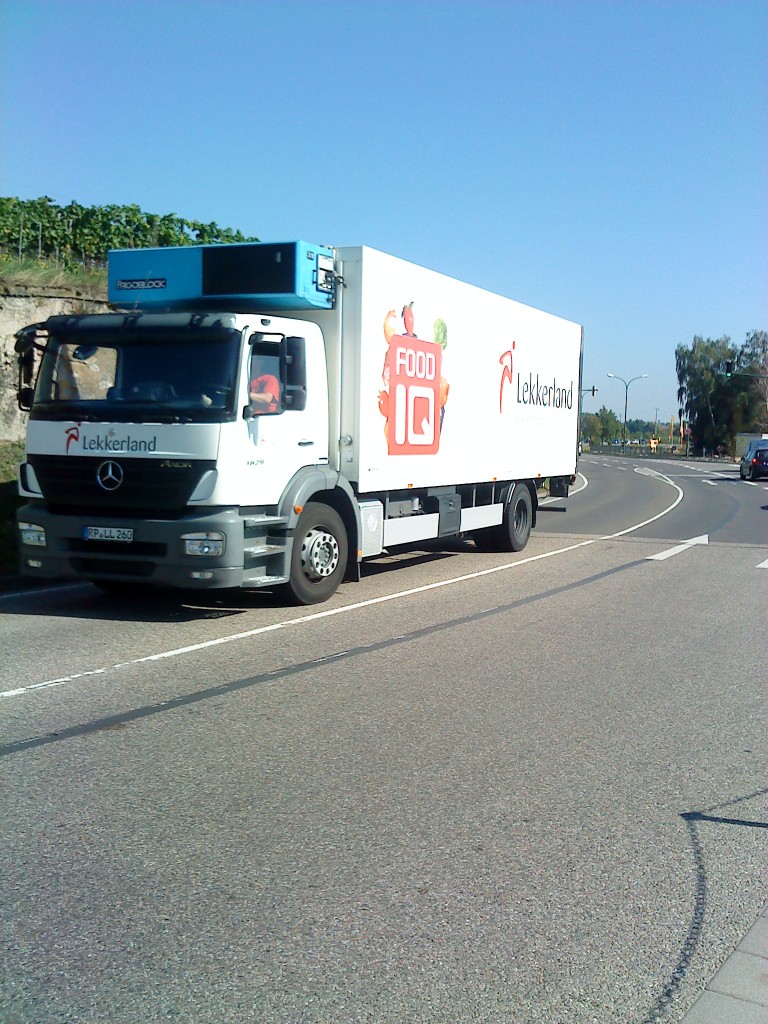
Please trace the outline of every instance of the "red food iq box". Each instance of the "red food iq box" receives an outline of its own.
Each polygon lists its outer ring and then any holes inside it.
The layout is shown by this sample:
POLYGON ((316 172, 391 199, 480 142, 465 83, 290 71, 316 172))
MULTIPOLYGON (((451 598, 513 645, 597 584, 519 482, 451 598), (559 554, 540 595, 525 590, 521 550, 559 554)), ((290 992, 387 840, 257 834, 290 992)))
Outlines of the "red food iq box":
POLYGON ((389 374, 388 454, 435 454, 439 450, 440 434, 440 388, 442 349, 438 344, 410 336, 396 335, 391 338, 387 358, 389 374))

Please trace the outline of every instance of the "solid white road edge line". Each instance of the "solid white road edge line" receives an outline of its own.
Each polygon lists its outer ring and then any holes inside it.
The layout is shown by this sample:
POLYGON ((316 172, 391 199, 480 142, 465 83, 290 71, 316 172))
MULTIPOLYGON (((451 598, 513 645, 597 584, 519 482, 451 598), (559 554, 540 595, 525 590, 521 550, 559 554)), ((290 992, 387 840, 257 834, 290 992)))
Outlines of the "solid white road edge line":
POLYGON ((11 697, 66 684, 84 678, 147 663, 160 661, 273 632, 303 625, 307 623, 377 605, 479 578, 572 551, 626 535, 661 518, 673 510, 682 501, 683 491, 677 484, 662 474, 647 469, 646 474, 658 477, 679 492, 674 502, 657 515, 616 533, 583 541, 558 549, 479 571, 340 607, 309 614, 296 619, 288 620, 168 651, 133 659, 107 667, 82 672, 5 691, 0 691, 0 697, 11 697))

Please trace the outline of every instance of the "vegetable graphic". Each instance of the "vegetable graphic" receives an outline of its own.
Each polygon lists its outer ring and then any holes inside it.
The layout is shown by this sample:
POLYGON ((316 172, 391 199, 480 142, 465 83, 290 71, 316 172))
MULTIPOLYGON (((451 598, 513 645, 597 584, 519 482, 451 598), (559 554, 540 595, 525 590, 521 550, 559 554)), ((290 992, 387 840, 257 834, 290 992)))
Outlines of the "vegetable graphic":
POLYGON ((398 319, 396 311, 392 309, 386 315, 384 323, 384 334, 387 345, 389 345, 392 337, 395 335, 400 333, 398 319))
POLYGON ((448 398, 450 386, 446 379, 441 374, 440 383, 440 427, 442 428, 445 412, 445 408, 448 398))
POLYGON ((411 303, 404 307, 402 313, 405 329, 406 336, 414 336, 415 338, 414 328, 413 301, 411 303))
POLYGON ((436 319, 434 326, 434 339, 435 343, 439 344, 444 351, 447 346, 447 326, 444 320, 440 319, 436 319))

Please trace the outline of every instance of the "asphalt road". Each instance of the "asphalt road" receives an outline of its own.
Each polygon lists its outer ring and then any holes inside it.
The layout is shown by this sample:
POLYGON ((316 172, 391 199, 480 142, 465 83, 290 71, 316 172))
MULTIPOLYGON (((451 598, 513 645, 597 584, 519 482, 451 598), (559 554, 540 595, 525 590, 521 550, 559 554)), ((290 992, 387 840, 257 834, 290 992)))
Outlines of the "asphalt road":
POLYGON ((368 564, 364 580, 315 609, 286 609, 262 594, 114 604, 87 585, 51 587, 0 596, 3 768, 4 1024, 153 1024, 160 1021, 298 1024, 513 1022, 517 1024, 678 1021, 765 903, 765 609, 768 605, 768 487, 739 482, 736 468, 584 456, 579 492, 547 504, 526 551, 512 557, 479 553, 470 542, 392 554, 368 564))

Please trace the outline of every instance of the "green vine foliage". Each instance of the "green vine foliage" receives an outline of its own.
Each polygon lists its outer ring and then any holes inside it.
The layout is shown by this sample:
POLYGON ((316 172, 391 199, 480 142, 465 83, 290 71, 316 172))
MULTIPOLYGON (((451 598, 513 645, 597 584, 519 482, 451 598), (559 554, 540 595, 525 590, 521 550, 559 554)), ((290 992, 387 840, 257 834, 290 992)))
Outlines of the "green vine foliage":
POLYGON ((65 206, 56 205, 50 197, 44 196, 34 200, 23 200, 13 197, 0 197, 0 254, 6 257, 53 262, 64 267, 99 267, 104 265, 110 249, 251 242, 260 239, 243 235, 240 231, 221 227, 214 222, 207 224, 183 218, 174 213, 161 215, 143 212, 138 205, 84 206, 73 201, 65 206))

